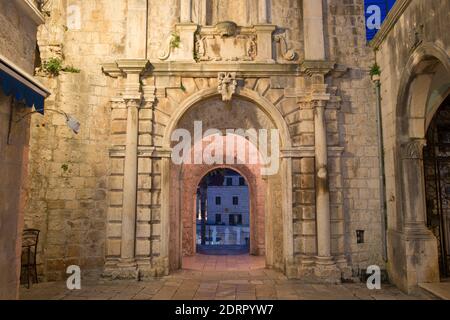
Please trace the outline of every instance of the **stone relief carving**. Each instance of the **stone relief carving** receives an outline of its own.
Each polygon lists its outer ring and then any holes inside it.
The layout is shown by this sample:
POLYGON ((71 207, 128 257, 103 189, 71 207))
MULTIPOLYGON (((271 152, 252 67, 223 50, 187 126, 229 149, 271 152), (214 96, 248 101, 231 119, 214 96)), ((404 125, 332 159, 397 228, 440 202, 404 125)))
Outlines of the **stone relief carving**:
POLYGON ((37 6, 40 11, 48 16, 50 16, 50 14, 54 6, 54 4, 55 0, 37 0, 36 2, 37 6))
POLYGON ((424 25, 417 25, 410 31, 409 38, 409 42, 410 50, 413 51, 423 42, 424 32, 424 25))
POLYGON ((216 24, 216 32, 222 37, 231 37, 236 35, 237 31, 237 26, 234 22, 228 21, 223 21, 225 22, 220 22, 216 24))
POLYGON ((195 53, 195 59, 198 61, 254 61, 257 55, 258 46, 257 43, 257 36, 252 28, 238 28, 236 24, 232 22, 222 22, 213 27, 204 27, 196 34, 195 53))
POLYGON ((222 100, 225 102, 231 101, 233 95, 236 91, 237 86, 236 73, 234 72, 220 72, 218 75, 218 90, 219 92, 222 96, 222 100))
POLYGON ((288 44, 286 39, 286 35, 287 34, 283 33, 282 34, 278 34, 274 36, 274 40, 280 44, 281 53, 284 60, 291 61, 295 60, 297 57, 297 53, 292 49, 288 49, 288 44))
POLYGON ((166 36, 165 38, 162 43, 162 44, 158 53, 158 59, 163 60, 167 60, 170 56, 172 52, 174 46, 173 44, 177 39, 176 40, 177 35, 173 32, 166 36))
POLYGON ((413 139, 401 145, 401 157, 404 159, 422 159, 423 157, 423 149, 426 145, 426 140, 424 139, 413 139))

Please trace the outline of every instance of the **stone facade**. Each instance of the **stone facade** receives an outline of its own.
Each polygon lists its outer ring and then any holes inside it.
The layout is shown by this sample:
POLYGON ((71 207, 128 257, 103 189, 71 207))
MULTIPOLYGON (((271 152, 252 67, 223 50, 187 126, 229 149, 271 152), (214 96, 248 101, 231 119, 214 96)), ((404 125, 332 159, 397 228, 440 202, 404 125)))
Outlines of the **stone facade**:
POLYGON ((40 228, 44 234, 39 256, 41 276, 48 280, 63 279, 66 265, 79 264, 85 273, 99 273, 116 278, 164 275, 181 266, 183 203, 178 196, 178 169, 171 162, 171 133, 189 119, 203 120, 206 128, 234 128, 279 129, 281 141, 280 169, 277 174, 263 179, 265 193, 258 198, 265 213, 265 246, 266 264, 295 278, 332 282, 357 275, 368 266, 376 264, 384 269, 381 213, 380 209, 374 89, 368 72, 375 56, 365 42, 363 0, 318 0, 240 1, 161 1, 129 0, 99 1, 53 0, 46 26, 38 34, 42 60, 57 55, 81 70, 80 74, 65 73, 45 80, 54 93, 47 106, 76 115, 82 123, 81 135, 73 136, 55 116, 33 120, 31 160, 31 187, 25 225, 40 228), (358 244, 355 230, 364 230, 366 242, 358 244), (216 24, 223 20, 233 20, 234 23, 216 24), (215 10, 210 11, 207 5, 213 2, 215 10))
POLYGON ((411 291, 417 288, 418 283, 434 282, 439 281, 439 271, 436 238, 426 227, 426 212, 423 161, 423 148, 426 143, 426 135, 427 129, 438 109, 449 93, 450 83, 450 42, 448 13, 450 9, 450 2, 443 0, 424 1, 416 0, 402 0, 397 2, 381 31, 373 41, 373 47, 377 49, 377 61, 381 68, 381 90, 384 139, 384 149, 386 169, 387 198, 389 275, 395 284, 404 290, 411 291))
MULTIPOLYGON (((20 270, 21 239, 24 215, 24 210, 28 186, 26 182, 29 147, 29 117, 17 123, 13 123, 30 111, 30 109, 8 97, 0 88, 0 173, 2 177, 0 184, 0 299, 14 299, 18 297, 20 270)), ((35 57, 37 25, 42 18, 33 4, 22 1, 16 1, 0 0, 0 54, 28 74, 33 74, 35 57)))

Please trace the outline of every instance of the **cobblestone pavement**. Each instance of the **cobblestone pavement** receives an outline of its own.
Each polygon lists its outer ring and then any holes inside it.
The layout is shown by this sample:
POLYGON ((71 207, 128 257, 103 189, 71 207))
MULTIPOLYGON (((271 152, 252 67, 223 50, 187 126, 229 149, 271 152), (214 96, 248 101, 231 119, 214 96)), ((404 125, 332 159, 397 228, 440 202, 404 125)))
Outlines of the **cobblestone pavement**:
POLYGON ((382 290, 369 291, 363 283, 356 283, 335 285, 315 284, 305 284, 298 280, 288 280, 285 276, 278 272, 266 269, 244 271, 214 271, 182 270, 164 278, 139 282, 135 281, 103 280, 82 280, 82 290, 70 291, 66 289, 65 282, 43 283, 33 285, 31 289, 21 288, 21 300, 28 300, 116 300, 237 300, 346 300, 350 299, 377 300, 434 299, 425 293, 409 297, 393 286, 384 284, 382 290))

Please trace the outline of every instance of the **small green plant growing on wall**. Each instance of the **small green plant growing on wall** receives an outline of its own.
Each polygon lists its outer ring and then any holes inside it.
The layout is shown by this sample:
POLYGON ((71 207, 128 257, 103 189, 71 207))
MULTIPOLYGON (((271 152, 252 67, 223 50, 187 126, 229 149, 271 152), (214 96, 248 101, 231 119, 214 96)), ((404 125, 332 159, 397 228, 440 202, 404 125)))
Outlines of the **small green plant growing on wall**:
POLYGON ((171 35, 170 47, 173 49, 175 48, 179 48, 180 46, 181 41, 180 36, 178 33, 173 32, 171 35))
POLYGON ((61 167, 62 170, 66 173, 68 171, 69 167, 67 164, 63 164, 61 167))
POLYGON ((377 76, 381 75, 381 70, 380 66, 376 63, 373 63, 375 64, 371 67, 370 74, 373 78, 373 76, 377 76))
POLYGON ((80 73, 81 71, 81 70, 76 68, 72 66, 66 66, 68 67, 64 67, 62 70, 62 71, 72 73, 80 73))
POLYGON ((80 70, 72 66, 65 66, 64 67, 63 62, 60 58, 54 57, 53 57, 44 62, 42 68, 46 73, 52 76, 58 76, 61 72, 78 73, 82 72, 80 70))
POLYGON ((53 76, 58 76, 63 67, 61 59, 57 58, 50 58, 50 59, 44 62, 43 67, 44 71, 53 76))
POLYGON ((186 92, 186 88, 182 83, 180 86, 180 89, 184 92, 186 92))

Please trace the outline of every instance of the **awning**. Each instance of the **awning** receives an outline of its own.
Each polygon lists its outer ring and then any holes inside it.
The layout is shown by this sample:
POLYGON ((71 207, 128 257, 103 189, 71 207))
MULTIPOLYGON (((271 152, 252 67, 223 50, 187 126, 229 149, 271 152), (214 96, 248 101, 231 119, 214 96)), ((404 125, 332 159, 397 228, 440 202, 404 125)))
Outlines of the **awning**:
POLYGON ((35 110, 43 114, 44 112, 44 99, 49 96, 50 92, 41 84, 26 72, 1 55, 0 56, 0 87, 6 96, 13 96, 16 100, 24 103, 31 108, 34 106, 35 110))

